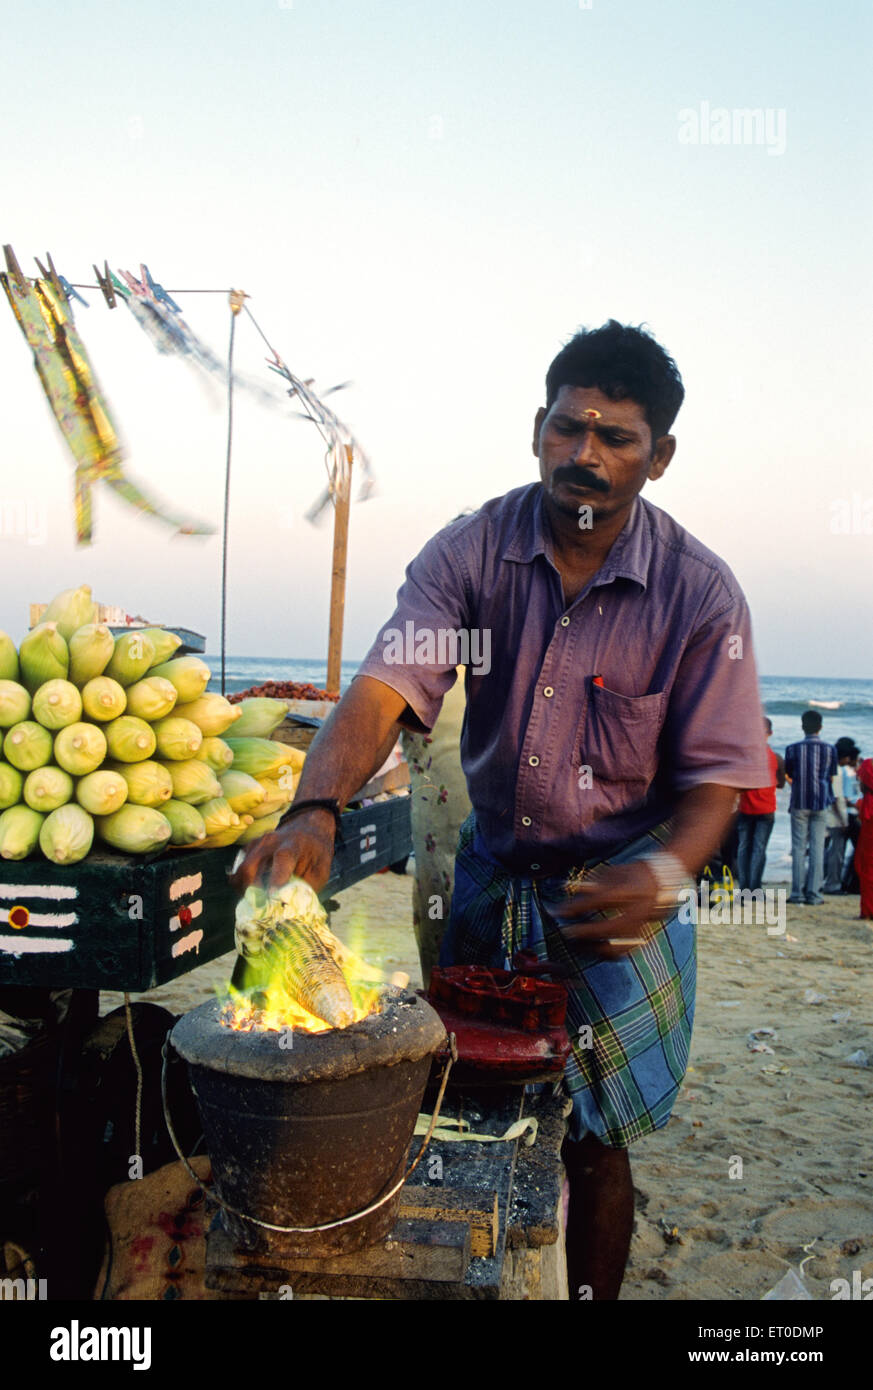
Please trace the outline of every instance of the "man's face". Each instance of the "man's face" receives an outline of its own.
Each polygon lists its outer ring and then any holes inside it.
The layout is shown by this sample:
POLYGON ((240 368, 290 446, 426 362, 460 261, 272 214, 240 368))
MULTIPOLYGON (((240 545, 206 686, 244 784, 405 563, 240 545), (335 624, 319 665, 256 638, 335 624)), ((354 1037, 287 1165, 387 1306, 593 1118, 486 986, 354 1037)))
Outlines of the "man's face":
POLYGON ((675 451, 675 439, 669 434, 654 442, 641 405, 629 399, 612 401, 595 387, 562 386, 550 408, 537 411, 532 448, 539 460, 541 479, 549 500, 558 511, 577 517, 582 504, 590 506, 595 519, 605 519, 628 508, 647 480, 661 477, 675 451))

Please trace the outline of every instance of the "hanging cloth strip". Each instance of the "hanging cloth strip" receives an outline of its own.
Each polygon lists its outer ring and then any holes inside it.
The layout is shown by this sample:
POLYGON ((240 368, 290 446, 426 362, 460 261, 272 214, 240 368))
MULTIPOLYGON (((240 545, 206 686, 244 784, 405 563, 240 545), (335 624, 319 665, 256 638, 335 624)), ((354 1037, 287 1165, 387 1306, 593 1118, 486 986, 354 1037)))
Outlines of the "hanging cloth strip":
POLYGON ((213 535, 214 527, 183 521, 169 515, 154 503, 122 470, 123 452, 106 403, 98 389, 88 357, 74 324, 66 296, 59 295, 47 280, 37 279, 33 286, 24 278, 0 273, 0 280, 20 327, 32 351, 36 370, 51 408, 76 463, 74 479, 74 501, 77 544, 90 544, 93 538, 91 489, 97 482, 105 482, 129 504, 175 528, 180 534, 213 535))

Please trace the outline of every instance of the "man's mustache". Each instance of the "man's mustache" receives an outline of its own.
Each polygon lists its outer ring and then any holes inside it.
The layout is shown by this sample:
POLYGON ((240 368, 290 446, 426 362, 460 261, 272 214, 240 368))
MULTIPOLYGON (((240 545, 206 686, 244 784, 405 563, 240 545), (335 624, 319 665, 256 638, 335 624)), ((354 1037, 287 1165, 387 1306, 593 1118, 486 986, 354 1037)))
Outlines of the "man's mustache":
POLYGON ((609 485, 606 479, 582 466, 567 465, 556 469, 552 477, 553 484, 564 482, 586 487, 602 493, 608 493, 609 485))

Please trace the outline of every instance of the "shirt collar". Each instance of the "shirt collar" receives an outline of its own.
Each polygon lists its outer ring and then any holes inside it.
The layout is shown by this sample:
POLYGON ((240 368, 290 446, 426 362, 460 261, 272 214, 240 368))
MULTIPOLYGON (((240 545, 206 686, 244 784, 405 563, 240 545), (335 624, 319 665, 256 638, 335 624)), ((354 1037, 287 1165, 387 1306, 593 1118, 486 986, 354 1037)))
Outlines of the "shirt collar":
MULTIPOLYGON (((598 584, 610 583, 617 578, 629 578, 646 589, 653 548, 651 523, 640 495, 635 498, 628 520, 613 545, 601 569, 595 577, 598 584)), ((551 537, 547 529, 543 508, 543 490, 541 482, 532 485, 530 505, 521 507, 520 523, 500 558, 521 563, 531 563, 537 555, 544 554, 550 561, 552 554, 551 537)))

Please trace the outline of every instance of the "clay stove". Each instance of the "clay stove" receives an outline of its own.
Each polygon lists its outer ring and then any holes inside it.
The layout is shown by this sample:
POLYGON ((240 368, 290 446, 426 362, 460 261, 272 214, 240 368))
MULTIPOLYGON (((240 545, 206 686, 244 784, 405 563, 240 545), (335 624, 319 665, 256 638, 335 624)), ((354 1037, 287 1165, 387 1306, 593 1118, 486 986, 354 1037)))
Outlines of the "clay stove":
MULTIPOLYGON (((186 1061, 197 1101, 218 1197, 238 1212, 274 1226, 313 1227, 336 1221, 374 1203, 402 1177, 433 1055, 446 1043, 446 1028, 435 1011, 414 992, 385 987, 376 1010, 346 1027, 322 1031, 228 1026, 227 1003, 214 999, 182 1017, 171 1032, 171 1044, 186 1061)), ((351 1253, 384 1238, 395 1222, 400 1192, 365 1218, 321 1232, 286 1234, 270 1231, 221 1208, 221 1223, 239 1250, 296 1256, 351 1253)))

